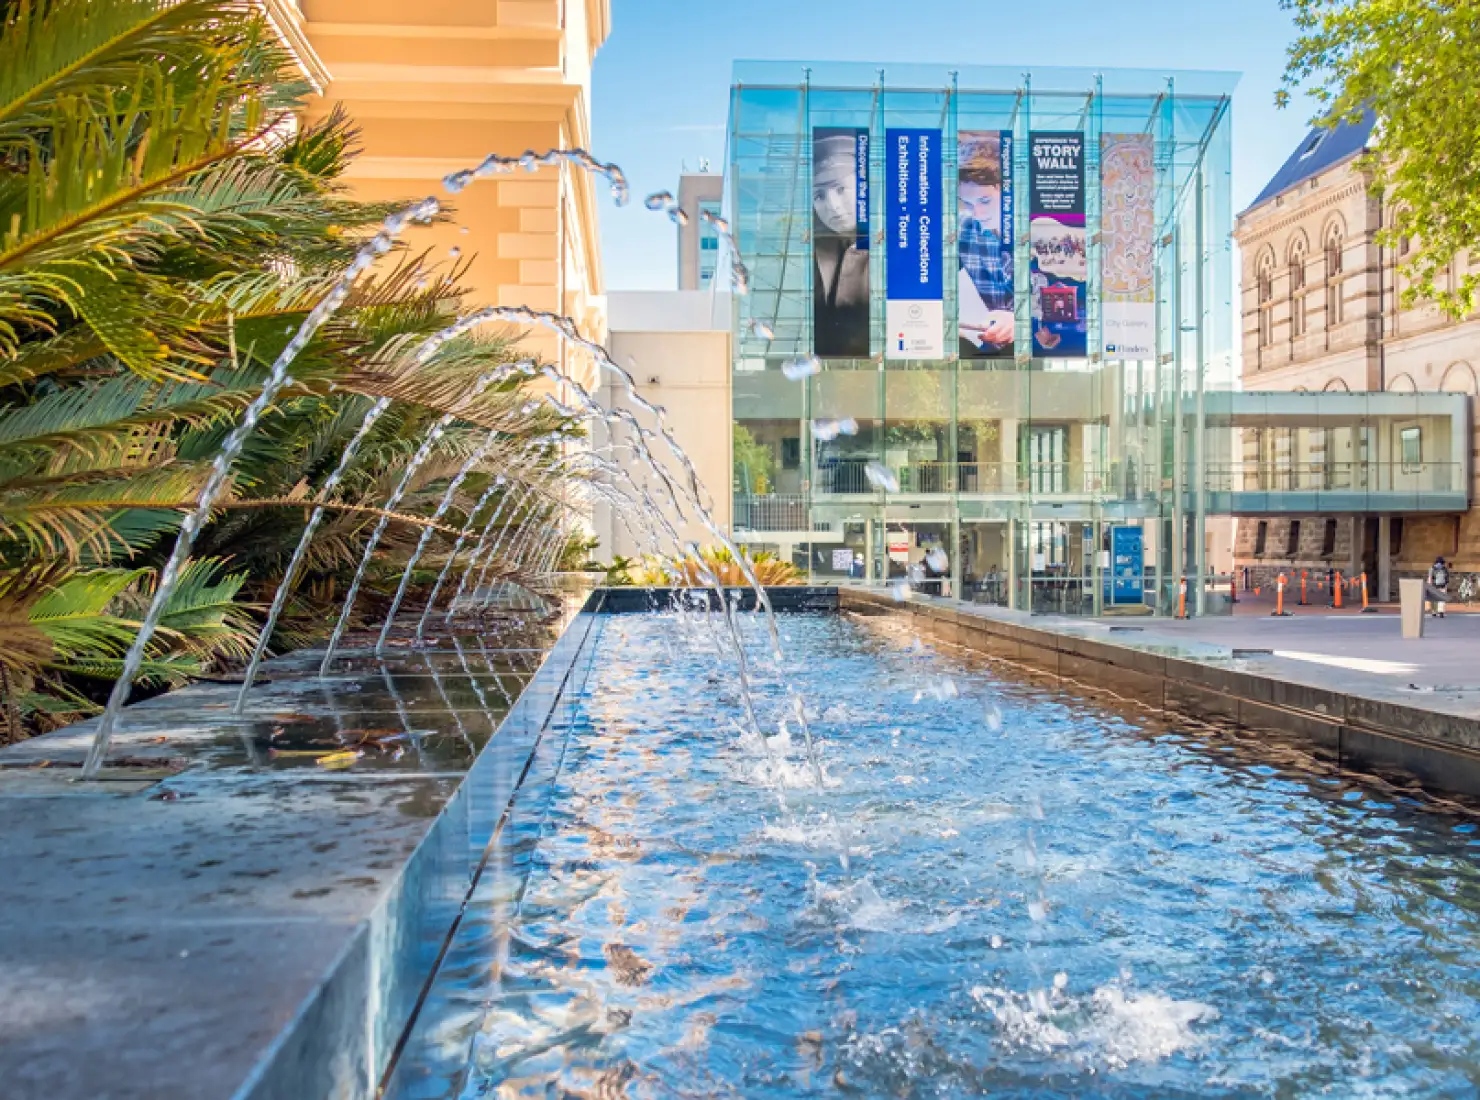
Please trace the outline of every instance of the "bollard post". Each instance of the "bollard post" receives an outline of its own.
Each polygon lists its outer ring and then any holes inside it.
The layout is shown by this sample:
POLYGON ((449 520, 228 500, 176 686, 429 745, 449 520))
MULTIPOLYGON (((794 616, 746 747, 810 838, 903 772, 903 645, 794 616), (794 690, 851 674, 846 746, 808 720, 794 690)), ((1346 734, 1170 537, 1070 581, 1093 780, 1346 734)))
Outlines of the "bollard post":
POLYGON ((1362 608, 1362 613, 1373 613, 1377 610, 1370 605, 1369 596, 1368 576, 1365 571, 1361 575, 1360 580, 1361 584, 1362 608))
POLYGON ((1286 576, 1282 573, 1278 575, 1277 582, 1276 609, 1272 614, 1281 617, 1291 615, 1284 608, 1284 594, 1286 582, 1286 576))
POLYGON ((1335 582, 1333 588, 1334 607, 1337 609, 1343 609, 1343 583, 1341 571, 1337 571, 1335 575, 1335 582))
POLYGON ((1179 586, 1179 593, 1177 618, 1182 619, 1187 619, 1186 609, 1187 581, 1183 576, 1179 586))
POLYGON ((1299 602, 1300 606, 1308 606, 1307 589, 1308 571, 1302 570, 1300 578, 1300 597, 1299 602))

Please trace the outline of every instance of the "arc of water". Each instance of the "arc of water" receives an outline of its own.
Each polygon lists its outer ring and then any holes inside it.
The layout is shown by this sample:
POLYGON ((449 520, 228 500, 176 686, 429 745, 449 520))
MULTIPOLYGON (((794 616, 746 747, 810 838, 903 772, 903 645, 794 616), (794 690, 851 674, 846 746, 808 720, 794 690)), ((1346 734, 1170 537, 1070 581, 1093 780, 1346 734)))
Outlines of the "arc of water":
POLYGON ((468 580, 480 557, 497 521, 520 487, 510 488, 486 523, 465 568, 457 589, 449 602, 444 624, 449 624, 453 617, 458 603, 466 589, 468 580))
POLYGON ((506 485, 506 478, 501 473, 490 484, 468 514, 467 519, 454 544, 447 561, 440 572, 417 624, 415 632, 415 640, 418 645, 422 642, 427 621, 436 603, 437 598, 459 554, 476 523, 476 519, 493 495, 506 485))
MULTIPOLYGON (((616 362, 604 346, 581 335, 571 319, 557 314, 520 307, 489 307, 495 318, 516 323, 535 324, 553 331, 562 340, 588 353, 605 369, 613 373, 624 382, 629 400, 651 414, 658 423, 658 434, 687 477, 695 514, 706 529, 732 556, 764 610, 774 652, 779 659, 781 652, 779 631, 768 595, 760 583, 748 559, 718 525, 712 514, 713 502, 704 489, 693 462, 666 425, 666 410, 649 402, 637 392, 633 375, 616 362)), ((584 405, 598 416, 607 416, 598 402, 574 380, 564 379, 565 383, 584 405)), ((638 424, 638 440, 642 451, 646 451, 641 428, 638 424)), ((645 455, 648 465, 656 467, 650 455, 645 455)))
POLYGON ((235 713, 241 714, 244 710, 247 695, 254 681, 301 564, 326 511, 325 505, 345 475, 357 452, 375 424, 391 404, 391 398, 383 397, 372 403, 356 433, 346 447, 337 466, 326 481, 315 499, 315 506, 275 593, 266 621, 247 667, 234 707, 235 713))
POLYGON ((630 197, 630 191, 624 174, 617 165, 597 160, 583 148, 568 149, 553 149, 541 154, 529 150, 517 157, 508 157, 490 153, 477 167, 452 173, 442 179, 443 186, 452 194, 459 193, 475 180, 498 174, 508 174, 520 168, 533 172, 543 165, 570 164, 607 179, 617 206, 625 205, 630 197))
POLYGON ((361 276, 389 249, 408 224, 429 222, 441 209, 440 203, 430 196, 389 216, 374 237, 358 253, 328 294, 312 309, 272 365, 259 393, 226 438, 193 510, 182 523, 171 555, 159 576, 151 602, 112 689, 81 773, 84 779, 95 778, 104 761, 119 714, 126 701, 197 536, 226 487, 231 468, 262 415, 290 380, 289 368, 324 323, 341 308, 361 276))
POLYGON ((734 292, 740 296, 748 295, 750 287, 748 269, 742 261, 738 244, 728 221, 721 216, 710 211, 700 209, 700 219, 709 224, 726 243, 734 292))
MULTIPOLYGON (((429 544, 434 531, 432 526, 424 528, 416 546, 404 569, 396 592, 383 624, 375 649, 376 656, 382 655, 395 619, 410 583, 412 574, 429 544)), ((437 524, 451 508, 455 500, 456 494, 465 480, 493 449, 499 440, 501 432, 497 428, 489 433, 484 442, 468 458, 448 485, 431 519, 431 523, 437 524)))
MULTIPOLYGON (((510 528, 507 523, 499 532, 492 545, 483 559, 483 566, 473 587, 474 598, 483 585, 489 570, 497 556, 497 551, 509 534, 510 528)), ((519 495, 509 513, 511 518, 517 516, 524 503, 535 490, 533 484, 524 484, 519 491, 519 495)), ((450 621, 455 610, 457 601, 461 596, 469 575, 476 564, 476 560, 470 560, 468 568, 464 575, 463 582, 449 607, 447 619, 450 621)))
MULTIPOLYGON (((430 196, 388 215, 377 234, 359 251, 329 293, 310 312, 272 366, 256 399, 250 404, 216 456, 211 473, 199 494, 195 510, 183 520, 171 557, 161 571, 155 593, 113 687, 82 770, 83 779, 94 779, 104 760, 117 722, 196 537, 226 486, 230 470, 264 411, 290 381, 288 368, 323 324, 341 308, 361 276, 388 250, 408 225, 430 222, 442 209, 439 200, 430 196)), ((631 196, 624 175, 616 165, 598 161, 583 149, 555 150, 540 154, 528 152, 514 159, 490 155, 473 171, 446 176, 442 182, 448 191, 455 194, 474 179, 523 167, 532 171, 542 164, 567 163, 606 178, 617 206, 624 205, 631 196)))
MULTIPOLYGON (((499 475, 472 510, 434 586, 416 628, 415 637, 418 644, 423 637, 426 624, 436 604, 436 600, 457 559, 459 554, 474 526, 476 517, 494 493, 508 483, 504 475, 499 475)), ((487 522, 468 565, 470 570, 480 554, 485 540, 509 499, 507 491, 505 496, 487 522)), ((514 460, 549 441, 549 436, 533 438, 512 456, 514 460)), ((461 597, 464 585, 460 586, 453 598, 453 605, 461 597)), ((468 575, 464 571, 464 584, 468 575)))
MULTIPOLYGON (((390 517, 408 490, 417 472, 430 456, 437 443, 458 414, 454 411, 443 415, 426 434, 384 507, 384 511, 373 530, 365 548, 358 568, 347 594, 338 620, 327 644, 320 668, 320 676, 327 675, 331 667, 334 654, 347 626, 354 604, 375 550, 389 523, 390 517)), ((467 401, 472 401, 499 377, 506 374, 510 368, 504 367, 486 373, 479 378, 468 395, 467 401)))
MULTIPOLYGON (((512 566, 516 568, 522 551, 535 532, 541 519, 549 510, 549 503, 542 498, 536 500, 534 506, 535 510, 526 513, 525 521, 520 527, 505 559, 512 566)), ((491 604, 494 591, 491 587, 481 607, 486 608, 491 604)))

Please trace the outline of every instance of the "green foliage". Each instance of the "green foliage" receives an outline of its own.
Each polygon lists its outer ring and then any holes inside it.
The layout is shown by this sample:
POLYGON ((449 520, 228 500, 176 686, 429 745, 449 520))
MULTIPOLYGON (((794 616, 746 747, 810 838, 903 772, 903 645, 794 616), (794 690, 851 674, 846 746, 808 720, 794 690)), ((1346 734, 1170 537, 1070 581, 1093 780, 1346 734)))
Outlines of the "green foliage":
POLYGON ((1452 317, 1463 318, 1475 308, 1480 272, 1457 263, 1462 253, 1480 244, 1480 99, 1475 94, 1476 72, 1480 70, 1480 7, 1472 0, 1280 0, 1293 14, 1298 36, 1290 48, 1281 105, 1289 102, 1291 90, 1304 87, 1320 106, 1319 124, 1331 126, 1371 108, 1379 120, 1377 139, 1364 161, 1384 202, 1398 211, 1397 223, 1386 228, 1380 242, 1395 249, 1403 236, 1414 245, 1402 264, 1409 283, 1403 302, 1432 301, 1452 317))
MULTIPOLYGON (((699 549, 698 554, 677 558, 654 558, 630 559, 618 555, 605 569, 604 585, 611 587, 644 586, 668 586, 707 587, 716 581, 725 586, 748 586, 749 582, 733 554, 725 547, 707 546, 699 549)), ((752 572, 762 586, 788 586, 805 585, 806 578, 797 567, 766 550, 748 556, 752 572)))
MULTIPOLYGON (((306 88, 255 6, 234 0, 0 0, 0 697, 0 741, 45 728, 93 708, 120 667, 164 561, 221 445, 285 344, 393 206, 349 199, 340 180, 356 152, 356 130, 339 112, 314 125, 290 127, 306 88)), ((449 411, 458 417, 413 480, 383 543, 367 595, 373 613, 380 581, 391 587, 449 479, 495 428, 504 438, 481 474, 465 482, 443 524, 457 529, 496 470, 515 483, 544 478, 555 453, 530 458, 521 442, 561 424, 549 409, 530 410, 512 382, 468 400, 473 379, 518 357, 506 340, 462 336, 423 362, 416 353, 425 339, 466 308, 458 270, 398 249, 367 277, 294 362, 293 380, 253 433, 169 603, 140 681, 167 687, 245 658, 313 503, 375 398, 393 401, 348 469, 292 592, 280 639, 300 644, 324 633, 378 513, 430 426, 449 411)), ((573 538, 565 554, 582 560, 591 546, 573 538)))
POLYGON ((757 441, 749 430, 737 422, 733 429, 733 450, 736 487, 751 494, 764 495, 771 492, 775 475, 775 455, 770 447, 757 441))

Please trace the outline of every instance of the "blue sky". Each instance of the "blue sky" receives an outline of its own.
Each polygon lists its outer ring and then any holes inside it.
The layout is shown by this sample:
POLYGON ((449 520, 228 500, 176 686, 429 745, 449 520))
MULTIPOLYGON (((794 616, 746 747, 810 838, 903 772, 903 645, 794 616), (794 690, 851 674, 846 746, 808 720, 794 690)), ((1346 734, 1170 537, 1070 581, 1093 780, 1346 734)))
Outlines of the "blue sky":
POLYGON ((1295 147, 1307 127, 1310 110, 1303 102, 1281 112, 1273 106, 1292 26, 1276 0, 1042 0, 1017 4, 991 0, 613 0, 613 32, 596 61, 593 97, 593 153, 621 165, 630 176, 636 198, 628 209, 601 208, 607 289, 666 289, 675 286, 674 228, 666 219, 641 209, 640 196, 661 189, 674 189, 684 161, 694 171, 703 157, 722 170, 730 72, 735 59, 836 60, 972 64, 1228 70, 1243 73, 1234 101, 1234 209, 1245 207, 1295 147))

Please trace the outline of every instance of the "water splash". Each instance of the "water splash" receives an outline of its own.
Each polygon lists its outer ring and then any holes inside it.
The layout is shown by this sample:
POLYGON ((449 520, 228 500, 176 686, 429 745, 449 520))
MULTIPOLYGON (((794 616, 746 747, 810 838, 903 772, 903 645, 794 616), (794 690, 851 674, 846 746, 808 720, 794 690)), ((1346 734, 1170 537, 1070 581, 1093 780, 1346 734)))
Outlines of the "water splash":
POLYGON ((934 546, 926 554, 925 559, 930 568, 938 574, 944 574, 949 570, 950 562, 947 553, 940 546, 934 546))
POLYGON ((644 207, 651 211, 664 213, 676 224, 682 227, 689 224, 688 214, 681 207, 671 192, 665 190, 650 194, 644 200, 644 207))
POLYGON ((830 418, 819 418, 812 421, 811 428, 813 437, 820 442, 826 442, 831 441, 843 435, 852 436, 857 433, 858 427, 856 420, 850 417, 840 419, 830 418))
POLYGON ((887 466, 876 460, 870 460, 865 467, 865 475, 870 484, 876 488, 887 493, 897 493, 899 489, 899 483, 897 477, 887 466))
POLYGON ((782 363, 781 372, 788 380, 797 381, 819 374, 822 370, 821 360, 816 355, 809 355, 786 360, 782 363))

